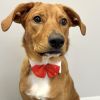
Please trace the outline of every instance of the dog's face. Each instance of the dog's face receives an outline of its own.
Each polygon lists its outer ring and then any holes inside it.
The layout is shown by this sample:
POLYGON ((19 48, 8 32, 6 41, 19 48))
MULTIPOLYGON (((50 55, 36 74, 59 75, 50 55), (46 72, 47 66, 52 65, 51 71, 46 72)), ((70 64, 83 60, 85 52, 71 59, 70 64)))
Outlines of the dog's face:
POLYGON ((60 54, 64 54, 68 47, 68 32, 70 24, 69 19, 67 15, 62 8, 63 7, 57 6, 59 5, 42 4, 36 4, 31 10, 28 15, 26 21, 25 32, 26 30, 24 37, 24 41, 26 41, 30 46, 31 51, 32 51, 41 55, 42 56, 50 54, 51 55, 60 54))
POLYGON ((58 55, 56 56, 64 55, 67 50, 68 50, 69 42, 68 38, 69 28, 72 26, 79 26, 82 34, 85 35, 86 29, 84 24, 82 23, 80 18, 78 14, 70 8, 66 7, 62 5, 59 5, 47 4, 36 2, 38 3, 31 3, 21 4, 5 19, 2 23, 2 28, 5 32, 9 28, 13 20, 14 21, 22 24, 25 30, 25 33, 23 39, 23 46, 24 46, 28 56, 31 57, 35 55, 38 55, 39 57, 51 55, 58 55))

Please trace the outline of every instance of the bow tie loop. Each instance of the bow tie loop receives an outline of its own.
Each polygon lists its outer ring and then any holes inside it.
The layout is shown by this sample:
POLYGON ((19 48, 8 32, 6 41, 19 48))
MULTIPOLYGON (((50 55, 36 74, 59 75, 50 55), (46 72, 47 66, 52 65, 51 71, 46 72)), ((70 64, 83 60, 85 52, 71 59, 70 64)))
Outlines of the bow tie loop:
POLYGON ((50 78, 52 78, 58 75, 60 68, 58 65, 50 64, 45 64, 47 65, 44 64, 42 65, 35 65, 32 67, 32 71, 37 77, 44 78, 46 77, 46 75, 50 78))

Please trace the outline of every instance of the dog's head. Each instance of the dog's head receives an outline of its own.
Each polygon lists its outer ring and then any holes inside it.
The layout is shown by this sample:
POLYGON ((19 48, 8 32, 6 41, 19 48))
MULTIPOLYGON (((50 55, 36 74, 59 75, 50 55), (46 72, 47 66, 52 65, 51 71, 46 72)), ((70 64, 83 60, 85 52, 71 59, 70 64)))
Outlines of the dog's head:
POLYGON ((27 3, 18 5, 12 13, 4 20, 3 21, 1 25, 3 30, 3 31, 7 31, 11 25, 13 21, 17 23, 21 23, 25 30, 25 33, 23 39, 23 46, 24 46, 28 56, 31 57, 38 55, 38 57, 40 57, 46 55, 61 55, 66 54, 64 53, 68 50, 69 42, 68 37, 69 29, 70 27, 79 26, 81 31, 82 35, 85 35, 86 31, 86 27, 85 26, 82 22, 79 16, 75 11, 68 7, 62 5, 56 4, 55 5, 51 4, 46 4, 38 2, 34 3, 27 3))

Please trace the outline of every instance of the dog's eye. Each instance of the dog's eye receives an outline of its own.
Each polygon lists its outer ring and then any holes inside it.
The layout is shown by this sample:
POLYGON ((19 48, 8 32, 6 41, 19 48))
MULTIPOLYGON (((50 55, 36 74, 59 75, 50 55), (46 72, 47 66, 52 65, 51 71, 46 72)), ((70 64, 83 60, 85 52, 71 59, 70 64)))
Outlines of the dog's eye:
POLYGON ((67 24, 67 19, 66 18, 62 18, 60 21, 60 24, 64 26, 67 24))
POLYGON ((36 16, 32 19, 37 23, 41 23, 42 20, 40 16, 36 16))

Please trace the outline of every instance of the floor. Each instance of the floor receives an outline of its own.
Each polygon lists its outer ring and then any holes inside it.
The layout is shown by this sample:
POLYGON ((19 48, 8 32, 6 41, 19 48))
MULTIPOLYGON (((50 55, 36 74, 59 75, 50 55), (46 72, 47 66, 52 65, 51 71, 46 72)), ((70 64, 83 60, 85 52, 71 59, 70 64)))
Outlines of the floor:
POLYGON ((81 100, 100 100, 100 96, 95 96, 97 97, 91 97, 81 98, 81 100))

